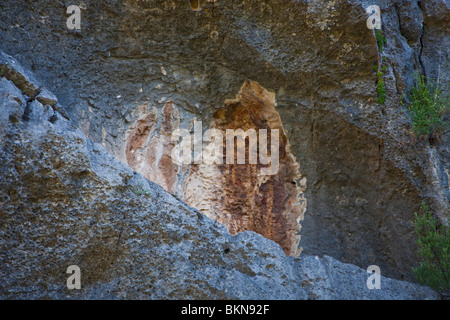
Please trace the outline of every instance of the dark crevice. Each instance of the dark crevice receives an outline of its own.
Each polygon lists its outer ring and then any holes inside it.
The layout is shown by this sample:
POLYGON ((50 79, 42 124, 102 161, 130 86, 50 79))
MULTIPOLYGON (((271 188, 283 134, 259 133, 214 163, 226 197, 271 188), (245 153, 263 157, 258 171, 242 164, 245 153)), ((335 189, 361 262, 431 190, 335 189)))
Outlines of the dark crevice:
POLYGON ((419 65, 419 72, 421 72, 426 78, 426 72, 424 64, 422 60, 423 46, 424 48, 423 41, 425 26, 424 11, 422 7, 422 2, 420 1, 417 2, 419 8, 420 8, 422 16, 422 25, 420 37, 419 39, 420 47, 418 55, 417 61, 419 65))

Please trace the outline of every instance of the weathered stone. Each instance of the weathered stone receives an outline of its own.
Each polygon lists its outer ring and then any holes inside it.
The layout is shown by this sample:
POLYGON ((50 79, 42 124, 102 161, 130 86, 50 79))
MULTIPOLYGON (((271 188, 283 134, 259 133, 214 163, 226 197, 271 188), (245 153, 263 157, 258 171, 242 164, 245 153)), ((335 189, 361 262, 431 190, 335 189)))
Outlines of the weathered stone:
MULTIPOLYGON (((226 101, 224 107, 215 112, 210 127, 219 130, 223 137, 223 159, 220 159, 222 164, 209 164, 193 165, 184 183, 184 200, 190 205, 197 208, 209 217, 224 224, 233 235, 247 230, 254 231, 278 243, 288 255, 298 256, 302 250, 299 246, 300 238, 299 233, 301 228, 299 223, 306 208, 306 201, 303 196, 305 182, 298 170, 299 166, 290 150, 290 146, 279 115, 275 109, 275 95, 253 82, 246 82, 235 99, 226 101), (278 130, 279 140, 276 168, 272 157, 272 163, 263 164, 258 156, 257 163, 252 164, 250 158, 250 150, 253 138, 248 138, 244 141, 245 157, 245 164, 237 164, 238 151, 234 153, 233 163, 228 163, 227 129, 236 130, 242 129, 247 134, 254 130, 256 140, 255 152, 262 149, 265 143, 267 151, 271 154, 271 130, 278 130), (267 130, 268 140, 263 142, 259 136, 260 130, 267 130), (263 169, 268 171, 268 174, 262 174, 263 169), (296 183, 303 184, 300 188, 296 183)), ((233 149, 235 145, 233 137, 233 149)))
MULTIPOLYGON (((2 118, 2 124, 4 125, 6 122, 8 120, 14 123, 18 123, 23 114, 24 110, 25 102, 25 98, 20 90, 10 81, 5 78, 0 78, 0 101, 2 108, 0 114, 0 118, 2 118)), ((1 132, 7 128, 3 126, 0 128, 1 132)))
POLYGON ((17 88, 21 90, 23 94, 27 95, 30 98, 35 98, 40 91, 40 84, 31 73, 22 67, 15 59, 8 55, 0 51, 0 75, 11 81, 15 84, 17 88))
MULTIPOLYGON (((428 201, 443 224, 448 222, 450 211, 450 195, 447 172, 450 168, 450 136, 447 129, 440 146, 414 141, 407 112, 399 102, 414 84, 414 73, 418 70, 443 84, 449 82, 448 53, 448 0, 396 1, 338 0, 334 1, 243 1, 236 0, 201 3, 195 12, 187 1, 140 1, 128 0, 84 1, 82 31, 75 33, 66 28, 66 16, 58 2, 45 0, 22 2, 3 0, 0 5, 0 47, 34 72, 44 84, 54 92, 71 117, 92 141, 103 144, 109 152, 126 163, 125 151, 129 131, 140 118, 131 114, 137 107, 144 104, 157 109, 158 120, 153 129, 155 138, 161 134, 162 110, 169 100, 179 110, 180 128, 188 128, 193 118, 208 124, 226 99, 233 98, 243 83, 250 79, 276 94, 277 110, 291 147, 290 151, 301 166, 301 173, 309 182, 304 194, 308 204, 302 223, 302 246, 306 254, 323 254, 364 267, 376 263, 390 276, 414 280, 411 267, 417 264, 415 237, 412 220, 422 201, 428 201), (377 104, 376 75, 372 70, 378 56, 373 31, 366 28, 366 8, 370 3, 381 6, 383 32, 388 40, 383 53, 387 96, 385 105, 377 104)), ((151 176, 158 183, 164 182, 181 197, 184 171, 177 173, 177 181, 166 161, 154 162, 154 168, 164 168, 170 178, 151 176)))
POLYGON ((421 39, 422 49, 420 59, 426 75, 435 81, 439 81, 441 83, 447 83, 450 78, 450 72, 448 66, 446 64, 450 57, 449 33, 450 29, 448 22, 450 18, 450 4, 448 1, 440 0, 428 0, 420 2, 423 12, 425 28, 424 26, 421 39))
POLYGON ((179 127, 179 117, 178 110, 174 107, 173 103, 166 103, 162 111, 162 119, 159 134, 155 135, 155 128, 158 120, 157 117, 158 113, 155 107, 147 114, 145 110, 145 105, 140 107, 143 112, 142 116, 129 130, 126 135, 125 155, 126 163, 152 181, 156 182, 166 190, 172 193, 176 193, 178 185, 177 180, 178 166, 171 160, 171 152, 175 144, 171 140, 172 132, 179 127))
MULTIPOLYGON (((206 217, 196 209, 191 208, 113 157, 100 144, 92 142, 79 130, 62 117, 53 123, 42 117, 32 117, 33 121, 18 120, 20 125, 9 122, 7 118, 0 117, 0 248, 0 299, 439 299, 438 295, 430 289, 418 285, 381 277, 382 290, 369 290, 366 286, 367 272, 355 266, 341 263, 330 257, 321 258, 303 255, 301 259, 286 256, 278 244, 250 230, 231 237, 224 226, 206 217), (81 290, 67 289, 67 268, 74 265, 81 269, 81 290)), ((0 91, 16 95, 11 83, 0 78, 0 91)), ((0 110, 8 110, 14 99, 0 98, 0 110)), ((35 101, 33 112, 43 106, 35 101)))
POLYGON ((422 12, 419 5, 416 1, 397 1, 395 4, 397 12, 399 16, 400 31, 403 36, 407 39, 409 45, 412 47, 420 46, 420 43, 423 30, 422 12))
POLYGON ((38 101, 44 105, 48 105, 52 107, 55 107, 58 102, 58 101, 55 95, 48 91, 47 89, 43 88, 40 92, 36 98, 38 101))
POLYGON ((46 105, 45 106, 41 104, 38 100, 34 100, 28 104, 25 110, 23 117, 24 120, 29 121, 41 122, 49 120, 50 118, 54 116, 54 114, 53 110, 50 106, 46 105))

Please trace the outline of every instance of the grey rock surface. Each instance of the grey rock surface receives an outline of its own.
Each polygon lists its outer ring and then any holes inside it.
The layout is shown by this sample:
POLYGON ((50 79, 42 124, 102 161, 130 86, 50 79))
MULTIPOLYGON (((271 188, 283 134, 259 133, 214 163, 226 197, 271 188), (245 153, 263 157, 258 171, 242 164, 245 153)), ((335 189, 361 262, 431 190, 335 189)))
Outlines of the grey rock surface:
MULTIPOLYGON (((445 134, 440 146, 412 139, 410 119, 400 101, 414 83, 414 74, 417 70, 444 84, 449 82, 449 2, 442 0, 405 1, 401 0, 339 0, 201 1, 201 10, 191 10, 188 1, 84 0, 81 8, 82 28, 79 32, 66 28, 68 3, 50 0, 27 1, 3 0, 0 4, 0 49, 13 56, 59 98, 53 112, 73 121, 91 141, 103 145, 107 151, 123 161, 124 133, 138 121, 140 106, 161 111, 166 101, 172 101, 179 110, 182 128, 187 128, 194 118, 208 123, 213 113, 229 98, 234 98, 243 82, 249 79, 276 93, 277 108, 302 174, 307 178, 305 197, 308 203, 301 231, 304 253, 326 255, 363 267, 377 263, 387 276, 414 281, 411 267, 417 264, 413 218, 422 201, 427 201, 441 221, 448 224, 450 213, 450 133, 445 134), (366 7, 373 4, 381 6, 383 30, 387 40, 384 52, 387 99, 384 105, 377 104, 376 77, 372 67, 378 58, 373 31, 366 28, 366 7)), ((19 98, 29 101, 39 86, 26 72, 18 72, 10 63, 0 62, 8 76, 28 97, 19 98)), ((3 54, 0 61, 12 61, 3 54)))
POLYGON ((370 290, 365 286, 368 275, 365 270, 353 265, 342 263, 328 256, 318 257, 303 255, 299 258, 287 257, 276 243, 250 231, 231 236, 223 226, 183 203, 157 185, 147 180, 113 157, 100 145, 92 142, 74 125, 59 115, 53 122, 48 119, 54 111, 35 100, 27 104, 23 93, 3 76, 0 80, 0 271, 0 299, 438 299, 439 295, 430 289, 414 284, 382 277, 380 290, 370 290), (70 290, 66 288, 67 268, 75 264, 81 268, 81 290, 70 290), (23 117, 28 104, 29 116, 23 117))
POLYGON ((23 68, 15 59, 1 51, 0 58, 0 75, 7 78, 15 84, 24 94, 30 98, 35 98, 40 92, 41 85, 30 71, 23 68))

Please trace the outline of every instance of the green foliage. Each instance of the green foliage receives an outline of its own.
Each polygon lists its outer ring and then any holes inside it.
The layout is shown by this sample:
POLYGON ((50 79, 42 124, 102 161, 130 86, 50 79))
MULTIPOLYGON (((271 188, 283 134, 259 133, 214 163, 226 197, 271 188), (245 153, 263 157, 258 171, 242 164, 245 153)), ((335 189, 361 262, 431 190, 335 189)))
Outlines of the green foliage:
MULTIPOLYGON (((372 67, 372 71, 376 73, 377 71, 378 73, 378 64, 373 64, 372 67)), ((387 66, 383 65, 382 67, 381 65, 381 71, 383 72, 387 70, 387 66)))
POLYGON ((383 104, 385 103, 386 96, 385 83, 383 79, 383 75, 385 75, 381 72, 377 72, 377 91, 378 95, 377 100, 378 103, 383 104))
POLYGON ((378 65, 377 64, 373 64, 372 66, 372 70, 373 72, 377 72, 378 70, 378 65))
POLYGON ((437 290, 444 291, 450 289, 450 231, 448 227, 443 226, 438 228, 437 223, 432 214, 428 206, 423 202, 419 214, 415 212, 415 230, 418 236, 418 254, 421 260, 418 266, 413 269, 414 274, 420 283, 431 287, 437 290))
POLYGON ((131 189, 132 192, 138 196, 147 195, 149 194, 149 192, 145 190, 143 185, 141 182, 140 184, 134 185, 131 189))
POLYGON ((411 89, 410 96, 411 103, 409 109, 413 125, 413 133, 417 135, 430 135, 437 136, 441 135, 444 130, 446 124, 443 120, 444 113, 449 104, 449 99, 443 97, 441 87, 435 84, 429 79, 422 76, 416 76, 416 85, 411 89))
POLYGON ((375 36, 379 50, 380 54, 384 49, 384 46, 387 42, 386 38, 384 37, 382 29, 374 29, 375 31, 375 36))
POLYGON ((377 102, 380 104, 384 104, 386 99, 386 94, 385 83, 383 78, 384 72, 387 69, 386 66, 382 66, 382 62, 385 62, 385 57, 381 57, 381 52, 382 52, 387 41, 383 34, 382 29, 374 29, 374 33, 377 45, 378 51, 378 60, 377 65, 372 68, 377 73, 377 102))

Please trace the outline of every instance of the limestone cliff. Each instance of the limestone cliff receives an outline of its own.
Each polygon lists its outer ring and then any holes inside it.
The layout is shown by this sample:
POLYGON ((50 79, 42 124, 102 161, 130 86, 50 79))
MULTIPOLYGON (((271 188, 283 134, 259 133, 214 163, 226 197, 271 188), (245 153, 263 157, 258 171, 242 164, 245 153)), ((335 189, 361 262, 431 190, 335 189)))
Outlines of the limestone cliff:
POLYGON ((39 88, 42 93, 44 88, 11 57, 0 54, 1 68, 8 68, 8 76, 0 78, 0 247, 0 299, 427 299, 438 299, 439 295, 430 289, 414 284, 382 277, 383 290, 368 290, 365 286, 367 278, 367 271, 326 256, 322 258, 302 254, 301 260, 286 255, 278 244, 248 230, 232 237, 223 225, 206 217, 199 211, 190 207, 110 155, 100 144, 90 141, 79 128, 62 116, 52 105, 58 105, 58 100, 45 89, 48 104, 26 95, 26 88, 39 88), (70 290, 67 285, 69 266, 78 266, 81 271, 80 290, 70 290))
MULTIPOLYGON (((6 53, 0 60, 0 76, 5 94, 1 119, 3 158, 1 176, 3 226, 17 213, 30 223, 54 217, 40 213, 57 211, 55 223, 62 223, 68 235, 76 212, 87 212, 80 224, 99 223, 113 212, 121 217, 127 207, 150 206, 153 200, 128 204, 139 199, 125 187, 132 176, 145 177, 193 208, 185 212, 199 212, 223 224, 231 234, 246 238, 253 231, 276 242, 288 256, 309 255, 327 256, 364 268, 373 264, 380 266, 383 275, 401 280, 416 281, 410 268, 418 263, 413 218, 422 201, 428 202, 442 224, 447 224, 450 213, 450 134, 446 129, 440 141, 415 139, 406 106, 416 71, 444 85, 448 84, 450 3, 446 0, 398 1, 332 0, 207 1, 137 0, 82 1, 80 30, 68 30, 65 3, 47 0, 25 1, 3 0, 0 4, 0 50, 6 53), (258 176, 258 172, 269 165, 260 163, 210 165, 195 163, 178 166, 171 157, 176 144, 171 137, 175 130, 184 130, 195 136, 197 121, 203 124, 200 135, 213 128, 225 135, 227 129, 277 129, 279 133, 279 168, 275 175, 258 176), (381 53, 372 29, 367 29, 368 5, 378 5, 381 9, 381 25, 386 42, 381 53), (386 99, 384 103, 377 102, 377 75, 374 69, 381 60, 383 65, 386 99), (109 159, 95 170, 114 177, 114 188, 97 177, 89 168, 99 156, 109 159), (70 152, 81 151, 73 156, 77 168, 60 175, 70 152), (124 169, 109 174, 109 167, 124 169), (13 189, 16 184, 26 189, 13 189), (128 192, 131 197, 118 195, 128 192)), ((111 233, 106 265, 116 257, 115 245, 124 239, 121 224, 104 225, 111 233)), ((101 238, 102 229, 95 235, 82 227, 87 239, 73 238, 76 257, 95 260, 83 250, 91 246, 84 242, 101 238)), ((3 246, 12 241, 21 247, 20 228, 2 233, 3 246)), ((194 220, 185 224, 186 232, 205 232, 194 220)), ((151 229, 148 222, 134 234, 165 227, 163 221, 151 229)), ((160 190, 164 199, 155 206, 171 211, 163 202, 172 197, 160 190)), ((8 280, 13 286, 15 269, 11 267, 8 280)), ((274 243, 257 238, 266 246, 274 243)), ((245 142, 246 155, 252 146, 245 142)), ((51 241, 42 236, 35 241, 51 241)), ((92 256, 99 254, 92 245, 92 256)), ((204 259, 194 255, 193 260, 204 259)))

